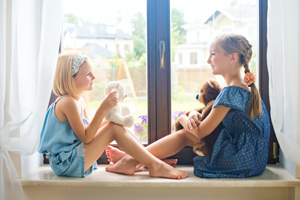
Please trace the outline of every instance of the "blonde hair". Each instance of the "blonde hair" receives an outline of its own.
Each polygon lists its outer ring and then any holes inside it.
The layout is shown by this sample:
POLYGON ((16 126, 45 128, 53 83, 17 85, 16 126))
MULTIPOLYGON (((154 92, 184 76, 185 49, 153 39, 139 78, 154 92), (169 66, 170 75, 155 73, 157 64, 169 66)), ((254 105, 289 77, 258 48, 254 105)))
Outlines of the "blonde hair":
MULTIPOLYGON (((236 34, 223 34, 218 36, 217 36, 214 43, 219 47, 226 53, 229 54, 236 53, 238 54, 240 63, 244 66, 244 70, 245 74, 250 71, 249 67, 249 63, 251 59, 253 53, 251 48, 252 46, 244 36, 236 34)), ((250 100, 248 108, 248 114, 251 119, 253 119, 255 115, 257 115, 261 116, 262 108, 260 95, 257 88, 254 83, 251 86, 251 91, 250 100)))
POLYGON ((58 56, 57 64, 56 69, 53 86, 53 93, 57 95, 57 96, 70 95, 78 95, 79 93, 76 88, 73 82, 72 78, 76 76, 78 74, 76 74, 72 76, 72 62, 74 55, 78 54, 80 52, 75 52, 71 51, 73 52, 67 52, 58 56))

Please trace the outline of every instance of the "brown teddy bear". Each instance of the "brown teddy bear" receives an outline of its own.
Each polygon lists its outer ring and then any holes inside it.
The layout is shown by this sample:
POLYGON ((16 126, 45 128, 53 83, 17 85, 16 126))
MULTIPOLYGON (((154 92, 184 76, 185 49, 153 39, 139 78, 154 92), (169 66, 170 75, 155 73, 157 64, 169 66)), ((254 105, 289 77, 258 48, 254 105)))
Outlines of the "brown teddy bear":
MULTIPOLYGON (((202 121, 207 117, 211 110, 214 103, 214 101, 219 94, 222 89, 222 88, 218 82, 212 79, 211 79, 204 83, 200 89, 200 93, 196 95, 196 99, 200 102, 204 104, 204 106, 200 108, 194 109, 199 112, 201 116, 200 121, 202 121)), ((213 132, 204 138, 199 141, 193 148, 194 153, 195 153, 200 156, 210 156, 212 153, 213 146, 221 129, 222 124, 219 124, 213 132)), ((183 126, 177 121, 176 120, 174 127, 175 125, 175 131, 182 129, 183 129, 183 126)), ((184 114, 188 116, 191 111, 189 111, 184 114)))

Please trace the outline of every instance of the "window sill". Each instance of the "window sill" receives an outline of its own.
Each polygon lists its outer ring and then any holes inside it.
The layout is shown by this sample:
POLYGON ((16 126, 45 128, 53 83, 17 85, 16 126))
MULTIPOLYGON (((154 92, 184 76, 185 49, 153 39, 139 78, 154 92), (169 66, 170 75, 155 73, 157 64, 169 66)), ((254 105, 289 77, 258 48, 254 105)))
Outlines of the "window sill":
POLYGON ((23 187, 41 186, 58 187, 125 187, 145 187, 149 188, 162 187, 182 187, 186 188, 203 187, 253 187, 300 187, 300 180, 296 179, 281 166, 279 165, 268 165, 266 169, 262 175, 254 177, 242 179, 230 179, 226 178, 214 179, 206 179, 195 177, 193 173, 193 166, 187 166, 179 165, 175 167, 189 173, 188 177, 186 179, 178 180, 148 177, 148 170, 142 170, 131 176, 105 172, 105 165, 98 165, 98 169, 85 178, 81 178, 59 177, 54 174, 49 165, 43 165, 33 171, 24 177, 20 179, 21 183, 23 187))
POLYGON ((74 200, 91 199, 112 199, 135 200, 154 200, 163 200, 170 199, 174 200, 191 199, 197 199, 214 200, 218 199, 227 200, 263 200, 267 199, 278 200, 300 200, 300 180, 296 179, 283 168, 278 165, 268 165, 265 171, 262 175, 250 178, 240 179, 201 179, 193 175, 193 166, 189 165, 179 165, 175 168, 188 172, 189 176, 185 179, 180 180, 176 180, 160 178, 150 178, 146 170, 138 172, 132 176, 110 173, 105 171, 105 165, 97 165, 100 167, 90 175, 85 178, 80 178, 58 177, 52 171, 49 165, 43 165, 20 180, 22 184, 25 196, 27 200, 51 200, 55 199, 60 200, 70 199, 74 200))

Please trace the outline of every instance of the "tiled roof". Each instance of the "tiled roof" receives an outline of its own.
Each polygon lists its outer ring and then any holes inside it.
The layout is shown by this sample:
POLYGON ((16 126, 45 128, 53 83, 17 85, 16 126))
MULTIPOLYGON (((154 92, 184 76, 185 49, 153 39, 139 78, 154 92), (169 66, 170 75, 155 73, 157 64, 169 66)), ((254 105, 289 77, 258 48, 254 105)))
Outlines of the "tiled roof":
POLYGON ((94 43, 88 43, 83 46, 85 47, 91 47, 92 49, 88 51, 88 54, 90 58, 94 58, 98 57, 110 59, 114 57, 113 56, 114 53, 94 43))
POLYGON ((205 24, 209 21, 213 20, 213 18, 215 18, 221 13, 228 17, 230 19, 234 21, 238 21, 242 20, 256 17, 256 9, 257 9, 256 5, 254 5, 249 3, 247 4, 235 5, 228 8, 222 9, 218 9, 204 22, 205 24))
POLYGON ((133 39, 133 37, 132 36, 117 29, 116 28, 115 26, 111 26, 104 24, 98 24, 86 23, 81 26, 74 29, 76 37, 78 38, 97 39, 133 39))

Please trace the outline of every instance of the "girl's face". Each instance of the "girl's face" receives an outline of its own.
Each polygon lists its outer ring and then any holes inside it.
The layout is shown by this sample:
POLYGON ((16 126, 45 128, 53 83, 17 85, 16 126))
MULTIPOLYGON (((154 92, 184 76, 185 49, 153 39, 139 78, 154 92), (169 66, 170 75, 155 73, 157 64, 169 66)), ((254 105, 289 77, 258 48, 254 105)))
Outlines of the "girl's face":
POLYGON ((89 91, 93 90, 94 85, 94 81, 95 77, 92 71, 92 66, 90 61, 88 60, 81 65, 77 74, 73 79, 74 83, 76 88, 80 93, 85 91, 89 91))
POLYGON ((213 75, 223 75, 230 70, 230 65, 231 59, 230 55, 227 55, 223 50, 213 43, 210 47, 209 50, 209 57, 207 61, 208 65, 209 63, 211 67, 211 71, 213 75))

